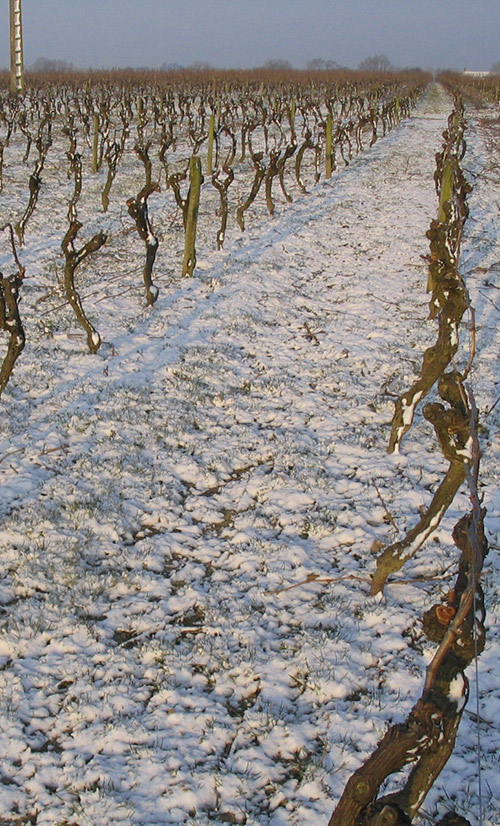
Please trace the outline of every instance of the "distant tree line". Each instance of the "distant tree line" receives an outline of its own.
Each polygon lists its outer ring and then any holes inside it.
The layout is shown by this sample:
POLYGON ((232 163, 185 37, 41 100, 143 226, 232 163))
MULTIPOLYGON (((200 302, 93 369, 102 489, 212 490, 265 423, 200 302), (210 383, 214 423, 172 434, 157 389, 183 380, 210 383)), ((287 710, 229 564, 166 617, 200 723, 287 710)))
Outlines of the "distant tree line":
MULTIPOLYGON (((30 67, 31 71, 43 73, 59 73, 70 72, 75 69, 74 65, 68 61, 44 57, 40 57, 30 67)), ((361 71, 375 72, 380 73, 398 71, 385 54, 377 54, 366 58, 360 62, 357 68, 361 71)), ((160 65, 160 71, 167 72, 177 72, 191 71, 199 73, 214 70, 214 66, 207 61, 196 61, 186 66, 175 62, 165 62, 160 65)), ((343 66, 334 60, 316 57, 307 62, 306 67, 307 71, 332 71, 347 70, 347 67, 343 66)), ((270 58, 259 67, 270 71, 286 71, 294 69, 293 65, 289 60, 280 58, 270 58)), ((500 61, 492 67, 491 72, 500 73, 500 61)), ((411 72, 420 70, 412 67, 411 72)), ((142 67, 144 71, 149 67, 142 67)))
MULTIPOLYGON (((364 71, 372 71, 383 72, 395 70, 386 55, 376 55, 363 61, 358 68, 364 71)), ((306 69, 310 71, 326 71, 345 70, 348 68, 331 59, 313 58, 306 65, 306 69)), ((185 66, 174 62, 164 63, 160 66, 160 71, 184 71, 188 70, 199 71, 209 70, 213 68, 208 62, 196 61, 195 63, 185 66)), ((267 70, 284 71, 292 70, 294 67, 291 61, 281 58, 270 58, 259 67, 267 70)))
MULTIPOLYGON (((384 73, 401 71, 393 65, 387 56, 383 54, 378 54, 369 57, 360 62, 357 68, 361 71, 384 73)), ((348 67, 343 66, 334 60, 316 57, 307 61, 306 70, 311 71, 349 71, 348 67)), ((176 63, 163 63, 160 67, 160 71, 208 71, 214 68, 210 63, 198 61, 187 66, 176 63)), ((282 58, 270 58, 258 68, 274 71, 287 71, 295 69, 292 62, 282 58)), ((419 67, 408 67, 402 71, 422 71, 419 67)))
POLYGON ((44 57, 39 57, 30 67, 32 71, 39 72, 66 72, 74 70, 74 65, 71 63, 64 60, 53 59, 44 57))

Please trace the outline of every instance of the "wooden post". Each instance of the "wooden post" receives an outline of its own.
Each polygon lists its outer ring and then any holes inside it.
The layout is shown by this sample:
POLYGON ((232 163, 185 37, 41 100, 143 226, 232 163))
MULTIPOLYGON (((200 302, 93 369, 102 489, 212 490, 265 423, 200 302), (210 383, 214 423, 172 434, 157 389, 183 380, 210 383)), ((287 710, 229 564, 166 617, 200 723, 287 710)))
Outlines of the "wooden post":
POLYGON ((193 156, 190 161, 190 185, 188 197, 185 232, 185 247, 182 276, 192 276, 196 265, 196 253, 195 249, 196 231, 201 186, 203 179, 201 168, 201 162, 199 157, 193 156))
POLYGON ((333 117, 331 112, 329 112, 327 117, 326 126, 326 139, 325 156, 326 154, 325 163, 325 175, 328 180, 332 177, 333 165, 333 117))
POLYGON ((94 174, 98 172, 99 168, 99 159, 98 155, 99 145, 99 131, 100 121, 98 113, 94 113, 93 120, 93 129, 94 127, 92 150, 92 171, 94 174))
POLYGON ((207 164, 207 175, 211 176, 213 172, 213 149, 215 133, 215 116, 213 112, 209 119, 208 145, 207 164))
POLYGON ((13 94, 22 94, 24 91, 24 71, 23 54, 22 31, 21 0, 10 0, 10 45, 11 59, 10 92, 13 94))
POLYGON ((439 200, 438 217, 438 222, 447 222, 447 216, 445 206, 452 199, 454 190, 453 187, 453 162, 449 155, 449 152, 445 152, 445 156, 443 162, 443 166, 441 176, 441 188, 439 200))

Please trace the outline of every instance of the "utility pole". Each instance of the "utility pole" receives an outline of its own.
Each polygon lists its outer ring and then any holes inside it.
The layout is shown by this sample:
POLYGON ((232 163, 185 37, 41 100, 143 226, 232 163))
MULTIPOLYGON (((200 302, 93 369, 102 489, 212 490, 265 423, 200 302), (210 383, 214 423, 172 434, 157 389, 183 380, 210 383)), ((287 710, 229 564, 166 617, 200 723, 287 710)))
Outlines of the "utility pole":
POLYGON ((22 31, 21 0, 10 0, 10 43, 11 61, 10 92, 13 94, 22 94, 24 90, 24 75, 23 54, 22 31))

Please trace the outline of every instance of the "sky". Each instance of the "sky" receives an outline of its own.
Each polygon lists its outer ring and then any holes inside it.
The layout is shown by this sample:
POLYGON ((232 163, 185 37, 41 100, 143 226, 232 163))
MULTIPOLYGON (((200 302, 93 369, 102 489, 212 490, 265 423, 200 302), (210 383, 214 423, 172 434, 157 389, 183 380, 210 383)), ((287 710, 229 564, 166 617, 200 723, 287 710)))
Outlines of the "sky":
MULTIPOLYGON (((320 58, 354 68, 367 57, 384 53, 395 67, 445 68, 486 70, 500 60, 500 0, 141 0, 22 0, 25 66, 29 67, 40 57, 67 61, 79 68, 141 67, 175 63, 186 66, 199 61, 223 68, 239 68, 259 66, 272 59, 288 60, 296 68, 304 68, 311 59, 320 58)), ((8 1, 3 0, 6 22, 0 47, 0 67, 9 65, 8 1)))

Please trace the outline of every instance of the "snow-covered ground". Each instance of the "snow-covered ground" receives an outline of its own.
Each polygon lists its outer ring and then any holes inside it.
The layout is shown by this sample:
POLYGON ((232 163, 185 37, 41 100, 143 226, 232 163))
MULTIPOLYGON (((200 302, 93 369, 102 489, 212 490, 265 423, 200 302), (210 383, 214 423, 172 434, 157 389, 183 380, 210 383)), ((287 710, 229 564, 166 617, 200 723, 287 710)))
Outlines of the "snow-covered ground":
MULTIPOLYGON (((82 243, 108 221, 113 238, 76 279, 86 287, 87 308, 105 343, 95 357, 86 353, 84 337, 56 290, 68 192, 56 190, 57 151, 48 153, 46 182, 20 254, 27 270, 22 309, 28 342, 0 403, 0 751, 0 822, 82 826, 245 823, 249 826, 325 825, 350 774, 365 760, 389 725, 403 719, 421 693, 426 665, 435 647, 421 633, 421 615, 453 585, 457 557, 450 530, 469 506, 463 490, 431 540, 376 599, 368 594, 377 552, 415 523, 447 468, 430 425, 418 416, 397 457, 386 453, 394 400, 418 374, 424 348, 436 338, 436 323, 427 320, 426 230, 437 209, 433 172, 451 102, 439 87, 431 87, 410 118, 336 174, 266 217, 262 207, 249 211, 245 234, 231 221, 223 251, 215 251, 216 216, 199 242, 197 275, 181 281, 178 249, 166 242, 171 213, 160 195, 149 207, 160 242, 155 278, 161 292, 156 306, 146 309, 140 279, 144 248, 126 216, 125 199, 138 190, 116 179, 114 218, 82 205, 82 243)), ((479 728, 476 716, 476 676, 453 755, 423 807, 432 818, 453 807, 478 823, 478 736, 485 826, 499 823, 500 595, 499 405, 489 412, 500 393, 498 359, 500 339, 498 161, 477 122, 470 115, 465 165, 473 184, 462 266, 476 311, 477 353, 471 381, 481 415, 482 482, 491 550, 485 570, 488 642, 479 662, 479 728)), ((4 191, 0 196, 2 223, 23 213, 13 184, 30 170, 10 166, 7 148, 4 191)), ((12 270, 7 239, 2 240, 2 271, 12 270)), ((460 364, 469 360, 468 330, 464 324, 460 364)))

